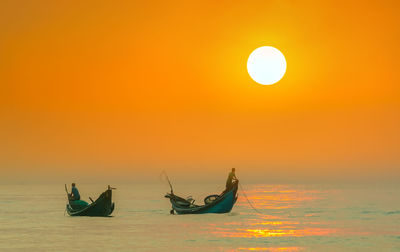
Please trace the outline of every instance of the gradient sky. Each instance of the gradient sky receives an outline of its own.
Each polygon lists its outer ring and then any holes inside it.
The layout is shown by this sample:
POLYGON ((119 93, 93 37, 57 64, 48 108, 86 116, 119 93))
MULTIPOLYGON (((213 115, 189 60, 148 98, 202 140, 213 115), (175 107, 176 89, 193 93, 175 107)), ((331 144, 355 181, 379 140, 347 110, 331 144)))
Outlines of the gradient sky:
POLYGON ((199 177, 224 176, 231 167, 236 167, 239 175, 249 180, 258 179, 269 182, 277 178, 290 181, 360 179, 384 180, 399 176, 400 124, 400 79, 399 75, 400 41, 399 1, 101 1, 49 1, 3 0, 0 5, 0 165, 4 179, 30 179, 34 177, 65 178, 93 177, 134 178, 157 176, 163 168, 176 176, 199 177), (280 82, 271 86, 258 85, 247 75, 246 64, 249 54, 259 46, 274 46, 283 52, 287 61, 287 73, 280 82))

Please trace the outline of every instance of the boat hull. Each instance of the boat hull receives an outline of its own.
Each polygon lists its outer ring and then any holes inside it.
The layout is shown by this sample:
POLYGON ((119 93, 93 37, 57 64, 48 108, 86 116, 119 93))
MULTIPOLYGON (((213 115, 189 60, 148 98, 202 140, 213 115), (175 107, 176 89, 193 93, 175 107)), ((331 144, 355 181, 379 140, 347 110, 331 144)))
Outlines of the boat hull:
POLYGON ((73 201, 69 201, 69 204, 67 204, 66 209, 67 213, 71 216, 90 216, 105 217, 111 215, 114 209, 114 204, 112 201, 112 193, 111 189, 108 189, 100 195, 98 199, 92 203, 86 205, 82 203, 77 204, 77 203, 73 201))
POLYGON ((222 194, 212 203, 200 206, 183 206, 178 203, 178 199, 183 199, 179 197, 174 197, 174 195, 170 195, 171 197, 165 196, 169 198, 171 203, 173 211, 178 214, 195 214, 218 213, 229 213, 232 209, 235 203, 236 203, 237 197, 238 183, 235 183, 232 188, 232 189, 222 194))

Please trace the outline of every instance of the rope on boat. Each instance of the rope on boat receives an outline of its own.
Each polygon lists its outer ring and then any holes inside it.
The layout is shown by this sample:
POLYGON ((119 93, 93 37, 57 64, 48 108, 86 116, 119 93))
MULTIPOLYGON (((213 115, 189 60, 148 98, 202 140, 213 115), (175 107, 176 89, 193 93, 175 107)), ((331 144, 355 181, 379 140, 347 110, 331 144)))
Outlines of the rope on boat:
POLYGON ((247 196, 244 189, 243 188, 240 182, 239 181, 239 185, 242 192, 248 203, 253 210, 259 214, 263 214, 257 210, 250 201, 247 196))

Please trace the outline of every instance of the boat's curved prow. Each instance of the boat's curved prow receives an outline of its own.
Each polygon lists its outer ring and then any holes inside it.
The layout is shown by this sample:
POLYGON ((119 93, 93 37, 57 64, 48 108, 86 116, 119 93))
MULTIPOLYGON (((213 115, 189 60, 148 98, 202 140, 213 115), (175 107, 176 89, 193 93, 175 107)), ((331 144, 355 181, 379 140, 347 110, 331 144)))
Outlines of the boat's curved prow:
POLYGON ((90 204, 82 200, 78 201, 71 201, 67 204, 66 209, 67 213, 71 216, 97 216, 102 217, 109 216, 113 212, 115 205, 112 201, 112 192, 110 187, 98 197, 98 199, 90 204))

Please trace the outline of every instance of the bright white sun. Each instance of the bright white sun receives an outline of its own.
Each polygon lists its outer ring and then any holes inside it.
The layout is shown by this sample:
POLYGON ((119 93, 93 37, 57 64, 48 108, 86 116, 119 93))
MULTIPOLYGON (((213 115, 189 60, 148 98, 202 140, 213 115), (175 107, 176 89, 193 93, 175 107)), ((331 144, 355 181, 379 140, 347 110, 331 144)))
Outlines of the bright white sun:
POLYGON ((284 75, 286 71, 286 61, 284 55, 277 49, 273 47, 269 46, 264 46, 256 49, 251 53, 248 59, 247 64, 247 69, 249 74, 254 81, 260 84, 265 85, 271 85, 281 80, 284 75))

